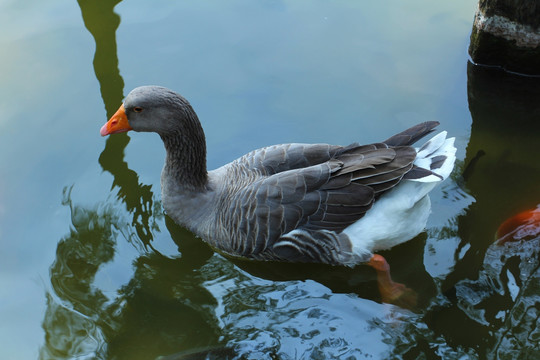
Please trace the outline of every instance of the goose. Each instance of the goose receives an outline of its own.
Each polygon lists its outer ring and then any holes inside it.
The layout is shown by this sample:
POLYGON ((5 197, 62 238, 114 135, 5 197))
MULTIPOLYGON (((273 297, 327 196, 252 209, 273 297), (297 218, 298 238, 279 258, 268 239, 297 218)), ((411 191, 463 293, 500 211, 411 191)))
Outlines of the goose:
POLYGON ((264 261, 307 262, 351 266, 367 263, 383 273, 389 266, 378 251, 388 249, 413 238, 425 229, 431 206, 428 193, 451 174, 455 159, 454 138, 447 138, 446 131, 439 132, 419 148, 410 146, 433 131, 439 123, 434 121, 420 123, 381 142, 364 145, 356 143, 346 146, 323 144, 290 143, 260 148, 212 171, 207 171, 205 134, 195 111, 183 96, 167 88, 158 86, 140 86, 131 91, 118 110, 100 130, 102 136, 131 131, 157 133, 162 139, 166 152, 165 163, 161 175, 162 205, 168 215, 179 225, 186 227, 216 250, 229 256, 264 261))

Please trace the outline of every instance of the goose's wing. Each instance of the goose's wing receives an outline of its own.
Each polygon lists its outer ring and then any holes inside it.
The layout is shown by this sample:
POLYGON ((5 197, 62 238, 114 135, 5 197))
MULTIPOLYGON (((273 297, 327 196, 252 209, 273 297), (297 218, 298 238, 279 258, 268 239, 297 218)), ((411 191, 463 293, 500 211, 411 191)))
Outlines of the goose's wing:
POLYGON ((255 170, 266 176, 276 174, 288 170, 306 168, 314 165, 321 164, 333 158, 335 154, 342 150, 343 146, 338 146, 326 144, 314 144, 293 143, 285 144, 275 145, 255 150, 239 158, 236 162, 247 170, 255 170))
POLYGON ((310 144, 296 143, 276 145, 254 150, 235 161, 247 170, 256 170, 260 172, 264 175, 270 175, 293 169, 299 169, 323 163, 339 156, 340 154, 349 152, 354 149, 356 153, 376 148, 380 148, 383 143, 385 147, 408 146, 413 144, 421 138, 432 132, 439 122, 433 121, 418 124, 391 137, 380 144, 373 144, 364 146, 360 146, 356 143, 346 147, 326 144, 310 144))
MULTIPOLYGON (((364 215, 378 195, 396 185, 411 168, 417 152, 411 147, 390 148, 386 145, 381 143, 361 146, 354 145, 337 149, 329 160, 318 164, 274 173, 255 182, 227 197, 227 205, 222 213, 222 221, 230 231, 231 244, 227 251, 249 257, 258 257, 258 254, 272 248, 282 236, 298 228, 308 231, 332 231, 338 233, 364 215)), ((314 242, 305 246, 319 246, 314 242)))
POLYGON ((408 146, 413 144, 420 139, 435 130, 433 129, 441 123, 434 121, 429 121, 418 124, 399 133, 382 142, 390 146, 408 146))

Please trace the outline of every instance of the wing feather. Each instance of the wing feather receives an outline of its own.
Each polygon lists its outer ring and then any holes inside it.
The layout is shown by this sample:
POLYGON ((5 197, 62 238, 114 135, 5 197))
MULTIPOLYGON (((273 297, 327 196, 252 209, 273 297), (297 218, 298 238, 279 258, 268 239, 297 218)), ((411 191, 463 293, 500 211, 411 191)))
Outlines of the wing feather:
POLYGON ((412 166, 415 150, 409 147, 389 148, 384 144, 373 144, 365 146, 352 145, 348 147, 338 149, 327 146, 307 146, 299 144, 292 144, 284 156, 283 147, 278 147, 259 152, 252 157, 253 161, 264 165, 264 173, 288 168, 260 178, 242 190, 242 195, 230 204, 230 209, 236 219, 228 221, 239 225, 235 235, 248 240, 235 243, 237 248, 243 254, 259 253, 274 243, 283 235, 297 228, 316 230, 325 229, 339 232, 362 217, 371 207, 378 193, 382 192, 395 186, 412 166), (320 164, 297 168, 303 164, 322 161, 320 164))
POLYGON ((337 152, 342 150, 343 146, 337 146, 325 144, 309 144, 294 143, 290 144, 284 144, 271 146, 255 150, 234 161, 234 163, 252 171, 257 171, 266 176, 268 176, 289 170, 304 168, 324 163, 332 158, 337 152))

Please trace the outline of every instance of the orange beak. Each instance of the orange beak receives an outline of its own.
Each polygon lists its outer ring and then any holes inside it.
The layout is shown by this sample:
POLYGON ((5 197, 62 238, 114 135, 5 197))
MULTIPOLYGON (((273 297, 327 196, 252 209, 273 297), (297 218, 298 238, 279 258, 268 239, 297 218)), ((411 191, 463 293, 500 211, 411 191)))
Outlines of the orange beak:
POLYGON ((118 110, 100 130, 100 135, 104 136, 112 134, 126 132, 133 129, 129 124, 125 111, 123 103, 118 110))

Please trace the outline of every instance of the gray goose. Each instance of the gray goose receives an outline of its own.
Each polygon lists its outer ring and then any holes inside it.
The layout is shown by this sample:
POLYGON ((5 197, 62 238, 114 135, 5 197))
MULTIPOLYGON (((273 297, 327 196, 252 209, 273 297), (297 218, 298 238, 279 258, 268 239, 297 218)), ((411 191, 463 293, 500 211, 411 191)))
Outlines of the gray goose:
POLYGON ((418 124, 384 141, 367 145, 352 144, 347 146, 293 143, 270 146, 255 150, 215 170, 207 171, 205 134, 195 112, 186 99, 174 91, 158 86, 142 86, 131 91, 119 109, 101 129, 101 136, 133 130, 159 133, 167 152, 161 179, 163 208, 175 222, 186 227, 217 250, 230 256, 261 260, 273 260, 291 262, 310 262, 352 266, 366 262, 381 271, 389 270, 386 261, 374 252, 392 247, 413 238, 424 229, 430 210, 429 192, 451 173, 455 159, 454 138, 447 138, 444 130, 417 149, 410 145, 433 131, 439 123, 434 121, 418 124))

